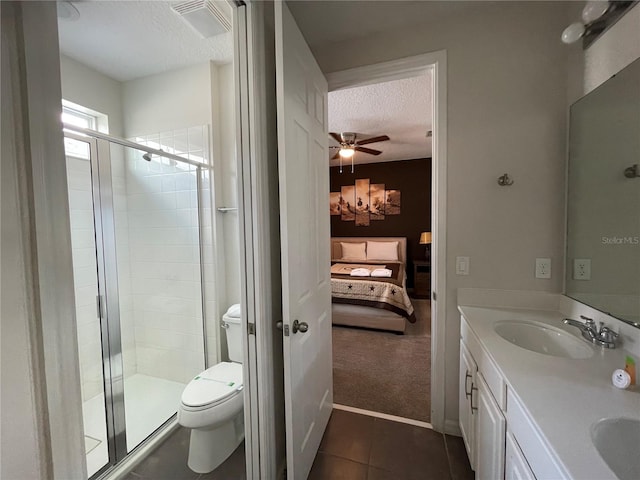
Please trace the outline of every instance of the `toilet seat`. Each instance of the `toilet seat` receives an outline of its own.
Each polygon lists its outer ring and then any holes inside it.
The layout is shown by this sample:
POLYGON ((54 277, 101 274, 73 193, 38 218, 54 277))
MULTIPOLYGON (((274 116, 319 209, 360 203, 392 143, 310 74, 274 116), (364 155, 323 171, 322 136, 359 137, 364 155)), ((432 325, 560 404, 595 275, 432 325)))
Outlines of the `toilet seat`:
POLYGON ((199 410, 209 408, 227 401, 231 398, 236 396, 243 388, 242 364, 227 362, 222 362, 206 370, 196 377, 188 384, 183 392, 181 399, 182 406, 190 410, 199 410))

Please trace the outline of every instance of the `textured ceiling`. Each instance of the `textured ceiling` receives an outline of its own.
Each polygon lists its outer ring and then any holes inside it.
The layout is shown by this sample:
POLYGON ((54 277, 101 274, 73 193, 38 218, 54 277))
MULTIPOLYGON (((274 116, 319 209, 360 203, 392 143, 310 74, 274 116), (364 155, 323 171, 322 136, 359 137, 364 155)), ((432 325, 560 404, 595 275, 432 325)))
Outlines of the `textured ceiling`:
MULTIPOLYGON (((431 157, 431 138, 426 137, 427 131, 432 129, 432 115, 431 74, 417 77, 331 92, 329 93, 328 108, 329 131, 338 133, 345 132, 357 132, 360 139, 387 134, 391 140, 382 142, 364 145, 367 147, 384 151, 381 155, 376 156, 356 151, 354 163, 370 163, 431 157)), ((330 139, 329 145, 339 145, 336 141, 330 139)), ((338 165, 340 160, 333 160, 330 165, 338 165)), ((329 155, 333 156, 337 150, 332 148, 329 155)))
POLYGON ((219 63, 228 63, 232 61, 233 49, 232 36, 230 32, 204 40, 169 7, 174 2, 152 1, 82 1, 72 3, 80 11, 80 18, 75 21, 59 19, 60 48, 62 53, 116 80, 125 81, 176 69, 210 60, 219 63))

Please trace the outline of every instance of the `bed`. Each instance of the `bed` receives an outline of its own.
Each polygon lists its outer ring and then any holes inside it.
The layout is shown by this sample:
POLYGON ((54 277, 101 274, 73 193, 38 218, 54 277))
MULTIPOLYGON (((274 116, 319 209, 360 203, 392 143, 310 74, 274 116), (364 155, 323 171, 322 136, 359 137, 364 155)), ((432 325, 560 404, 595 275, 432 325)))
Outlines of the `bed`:
POLYGON ((388 330, 404 334, 407 322, 415 322, 415 313, 406 289, 406 237, 331 237, 332 272, 331 276, 332 298, 332 323, 336 325, 354 326, 388 330), (381 267, 392 271, 392 276, 388 278, 364 277, 353 277, 348 272, 356 268, 366 268, 370 271, 381 267), (371 259, 362 257, 363 242, 373 253, 374 247, 386 247, 386 254, 383 248, 380 254, 371 259), (389 254, 390 242, 397 242, 397 252, 395 256, 389 254))

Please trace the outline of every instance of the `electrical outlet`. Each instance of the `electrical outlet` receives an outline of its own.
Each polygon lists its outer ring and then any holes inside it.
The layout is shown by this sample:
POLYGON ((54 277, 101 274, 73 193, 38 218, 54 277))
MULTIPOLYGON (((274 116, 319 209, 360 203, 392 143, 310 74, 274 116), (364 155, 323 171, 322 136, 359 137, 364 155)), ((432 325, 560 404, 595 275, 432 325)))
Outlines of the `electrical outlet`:
POLYGON ((536 258, 536 262, 535 277, 542 279, 551 279, 551 258, 536 258))
POLYGON ((591 276, 591 259, 574 259, 573 270, 573 280, 590 280, 591 276))
POLYGON ((465 257, 460 256, 456 257, 456 275, 469 275, 469 257, 465 257))

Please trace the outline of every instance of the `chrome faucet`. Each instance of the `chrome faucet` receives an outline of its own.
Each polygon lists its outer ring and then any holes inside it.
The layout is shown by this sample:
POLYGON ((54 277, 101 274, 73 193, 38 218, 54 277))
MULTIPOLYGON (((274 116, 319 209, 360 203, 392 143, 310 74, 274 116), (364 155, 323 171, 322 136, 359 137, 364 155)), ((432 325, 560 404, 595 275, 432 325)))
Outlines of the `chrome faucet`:
POLYGON ((615 340, 619 335, 608 327, 604 326, 601 321, 599 325, 599 330, 592 318, 582 315, 579 317, 585 321, 583 322, 567 318, 563 319, 563 323, 577 327, 581 331, 583 338, 584 338, 594 344, 607 348, 615 348, 616 344, 615 340))

